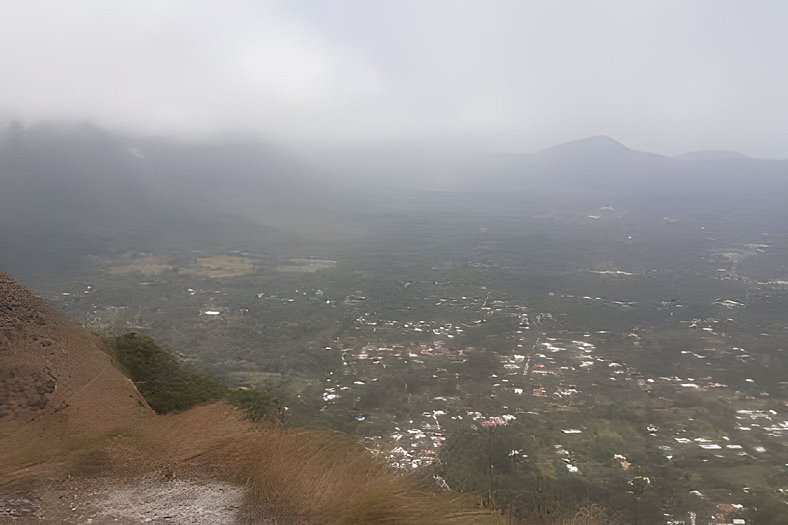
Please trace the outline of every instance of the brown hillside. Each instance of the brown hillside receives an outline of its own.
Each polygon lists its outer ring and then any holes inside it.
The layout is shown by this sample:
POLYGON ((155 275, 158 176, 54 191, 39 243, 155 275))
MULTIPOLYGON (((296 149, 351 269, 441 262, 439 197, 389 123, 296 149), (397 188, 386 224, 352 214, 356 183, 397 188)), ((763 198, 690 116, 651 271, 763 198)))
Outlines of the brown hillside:
POLYGON ((235 409, 220 403, 166 416, 154 415, 131 381, 114 367, 99 338, 63 319, 6 274, 0 274, 0 523, 59 523, 180 524, 325 523, 329 524, 498 523, 499 519, 454 494, 433 494, 428 484, 394 473, 348 437, 330 432, 269 428, 244 421, 235 409))
POLYGON ((9 482, 33 471, 52 469, 68 460, 70 452, 79 450, 84 442, 91 441, 121 428, 140 428, 155 415, 130 380, 114 367, 109 356, 101 350, 102 340, 67 321, 6 274, 0 273, 0 484, 9 482))
POLYGON ((47 421, 49 432, 55 431, 70 435, 93 434, 107 430, 119 424, 131 424, 141 418, 151 417, 152 413, 132 383, 113 366, 108 355, 100 350, 101 340, 61 318, 7 274, 0 273, 0 387, 0 437, 18 425, 47 421))

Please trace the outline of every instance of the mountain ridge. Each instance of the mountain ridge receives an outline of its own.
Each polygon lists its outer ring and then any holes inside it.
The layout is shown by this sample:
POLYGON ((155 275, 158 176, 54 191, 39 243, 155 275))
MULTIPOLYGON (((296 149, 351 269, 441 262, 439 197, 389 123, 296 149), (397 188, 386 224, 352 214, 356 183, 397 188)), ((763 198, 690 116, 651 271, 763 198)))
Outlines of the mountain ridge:
POLYGON ((758 160, 737 151, 727 150, 701 150, 697 151, 693 151, 674 156, 676 159, 691 161, 712 161, 735 160, 758 160))
POLYGON ((359 216, 376 217, 383 211, 397 214, 414 206, 447 206, 445 196, 472 207, 485 208, 492 193, 529 198, 539 195, 553 199, 583 201, 582 191, 591 192, 603 201, 654 202, 654 195, 662 195, 668 204, 683 202, 686 208, 699 199, 724 207, 744 192, 769 201, 788 190, 788 161, 705 155, 676 158, 633 149, 606 135, 595 135, 528 154, 486 154, 464 151, 397 148, 384 156, 377 150, 348 152, 316 166, 310 158, 250 140, 188 141, 117 134, 91 126, 40 126, 15 126, 0 133, 0 223, 0 243, 17 248, 0 252, 0 264, 23 277, 57 268, 77 268, 88 257, 106 255, 108 250, 125 250, 129 244, 150 251, 199 233, 202 243, 227 246, 235 239, 257 239, 261 243, 286 245, 301 241, 319 242, 342 235, 354 239, 367 235, 359 216))
POLYGON ((534 153, 552 152, 563 152, 596 150, 609 151, 634 151, 619 141, 607 135, 595 135, 557 144, 537 151, 534 153))

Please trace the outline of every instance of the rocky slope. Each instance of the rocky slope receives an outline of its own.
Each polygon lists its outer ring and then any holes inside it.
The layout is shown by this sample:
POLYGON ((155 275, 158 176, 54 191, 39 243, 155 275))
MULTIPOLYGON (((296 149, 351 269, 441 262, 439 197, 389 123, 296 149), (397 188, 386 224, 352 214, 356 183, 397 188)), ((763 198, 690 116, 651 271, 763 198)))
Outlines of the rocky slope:
POLYGON ((58 431, 69 435, 90 434, 154 415, 133 384, 113 366, 109 356, 100 349, 101 342, 95 337, 61 318, 7 274, 0 273, 0 412, 0 437, 21 424, 41 424, 56 425, 58 431))

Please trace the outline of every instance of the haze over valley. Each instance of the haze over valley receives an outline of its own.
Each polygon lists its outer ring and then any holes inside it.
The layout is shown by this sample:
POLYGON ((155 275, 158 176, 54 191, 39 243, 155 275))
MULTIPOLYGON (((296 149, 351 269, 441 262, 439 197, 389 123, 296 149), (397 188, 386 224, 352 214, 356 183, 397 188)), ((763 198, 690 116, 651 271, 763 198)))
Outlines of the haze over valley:
POLYGON ((10 73, 0 84, 0 269, 0 448, 0 490, 0 518, 15 522, 226 523, 435 523, 740 525, 783 524, 788 518, 788 163, 785 99, 783 4, 767 1, 747 9, 733 2, 585 2, 445 3, 239 2, 227 9, 207 2, 123 3, 117 11, 87 0, 70 9, 49 3, 45 20, 24 6, 0 23, 0 42, 14 43, 22 54, 0 51, 0 65, 10 73), (58 79, 60 88, 43 89, 37 73, 58 79))
POLYGON ((524 156, 466 155, 414 161, 404 176, 361 184, 362 172, 329 179, 307 159, 271 147, 241 143, 206 144, 123 136, 88 125, 9 127, 4 148, 3 238, 3 266, 72 318, 101 333, 145 332, 229 385, 277 393, 292 424, 326 426, 354 434, 398 469, 431 469, 453 490, 486 491, 484 467, 467 464, 480 422, 504 417, 505 429, 496 436, 497 502, 519 513, 560 504, 567 490, 611 506, 678 520, 720 503, 753 501, 779 509, 786 450, 784 318, 788 300, 785 189, 786 162, 717 156, 681 159, 634 151, 608 137, 593 137, 524 156), (426 179, 433 169, 462 172, 451 185, 419 184, 418 168, 426 179), (645 501, 631 502, 629 481, 649 478, 645 501), (549 496, 533 499, 534 484, 547 483, 549 496))

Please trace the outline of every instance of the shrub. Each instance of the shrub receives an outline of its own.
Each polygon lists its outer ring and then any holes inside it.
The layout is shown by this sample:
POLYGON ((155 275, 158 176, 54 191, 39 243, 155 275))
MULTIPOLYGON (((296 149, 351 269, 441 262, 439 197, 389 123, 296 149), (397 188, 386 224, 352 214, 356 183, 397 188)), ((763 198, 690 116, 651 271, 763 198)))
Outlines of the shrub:
POLYGON ((256 421, 260 421, 274 418, 281 419, 282 413, 281 403, 276 399, 262 392, 251 389, 227 389, 225 400, 241 409, 249 420, 256 421))
POLYGON ((181 363, 168 351, 157 344, 152 338, 134 333, 128 333, 114 339, 112 346, 112 353, 122 370, 130 377, 153 410, 160 414, 185 410, 197 405, 223 400, 237 406, 251 419, 257 421, 280 415, 279 404, 277 400, 261 392, 254 390, 229 389, 217 381, 181 363))

